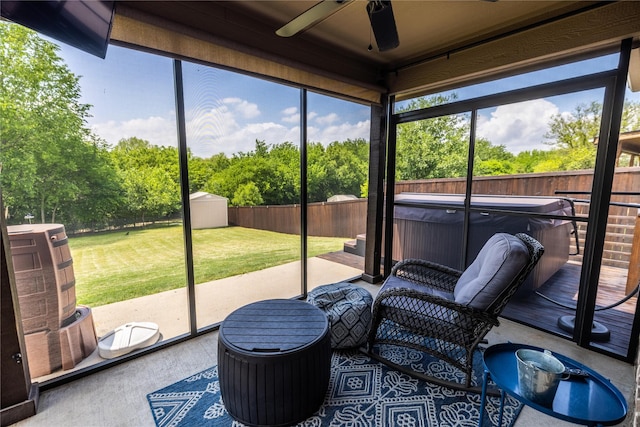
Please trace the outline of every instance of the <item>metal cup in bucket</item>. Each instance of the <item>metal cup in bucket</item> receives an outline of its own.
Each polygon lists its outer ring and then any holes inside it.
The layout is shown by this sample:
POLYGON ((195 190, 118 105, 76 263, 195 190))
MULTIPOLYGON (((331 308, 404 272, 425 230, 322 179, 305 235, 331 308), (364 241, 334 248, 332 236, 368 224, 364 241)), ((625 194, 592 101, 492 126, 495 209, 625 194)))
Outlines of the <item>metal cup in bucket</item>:
POLYGON ((520 349, 515 352, 517 362, 518 378, 520 391, 522 396, 536 403, 546 406, 552 406, 553 401, 560 381, 562 379, 565 369, 565 365, 552 355, 550 351, 546 350, 544 352, 530 349, 520 349))

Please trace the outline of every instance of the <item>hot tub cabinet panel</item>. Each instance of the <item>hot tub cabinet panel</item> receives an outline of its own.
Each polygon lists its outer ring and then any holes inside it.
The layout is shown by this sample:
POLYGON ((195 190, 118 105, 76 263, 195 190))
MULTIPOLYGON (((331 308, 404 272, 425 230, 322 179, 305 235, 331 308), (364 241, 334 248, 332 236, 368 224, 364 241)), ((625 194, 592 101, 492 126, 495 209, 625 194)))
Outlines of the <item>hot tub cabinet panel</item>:
MULTIPOLYGON (((520 294, 537 289, 568 261, 570 252, 572 223, 568 220, 532 217, 518 213, 544 214, 558 216, 571 216, 573 211, 571 201, 563 198, 539 197, 506 197, 477 195, 471 198, 471 207, 475 209, 487 209, 487 211, 469 211, 469 233, 467 265, 473 261, 486 241, 496 232, 505 232, 513 234, 524 232, 537 239, 545 248, 545 254, 524 284, 520 294), (496 209, 507 210, 517 214, 489 212, 496 209)), ((425 259, 462 270, 466 267, 462 262, 464 214, 464 195, 411 193, 401 193, 395 198, 394 221, 393 257, 396 260, 411 258, 425 259)))

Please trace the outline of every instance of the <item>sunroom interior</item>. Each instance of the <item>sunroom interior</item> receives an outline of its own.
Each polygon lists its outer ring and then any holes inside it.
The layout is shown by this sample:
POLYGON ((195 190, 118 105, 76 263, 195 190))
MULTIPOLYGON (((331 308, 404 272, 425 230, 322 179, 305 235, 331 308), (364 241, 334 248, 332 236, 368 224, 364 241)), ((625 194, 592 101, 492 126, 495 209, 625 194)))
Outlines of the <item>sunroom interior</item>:
MULTIPOLYGON (((473 260, 474 238, 488 231, 472 221, 473 215, 562 222, 563 246, 568 239, 571 249, 531 290, 530 295, 511 304, 502 315, 517 328, 521 326, 630 365, 637 363, 640 310, 636 302, 640 249, 639 205, 640 171, 632 149, 636 132, 621 132, 621 118, 629 77, 640 74, 640 65, 634 58, 640 51, 640 3, 564 1, 527 2, 491 1, 439 2, 396 1, 392 2, 400 43, 394 48, 380 52, 365 10, 366 2, 358 0, 341 4, 334 13, 291 37, 280 37, 275 31, 314 5, 314 1, 167 2, 116 1, 108 49, 123 48, 167 58, 171 63, 176 94, 189 78, 190 67, 210 67, 253 77, 297 90, 301 114, 316 94, 365 106, 370 109, 368 186, 363 224, 366 241, 353 270, 342 270, 340 280, 351 280, 373 290, 387 277, 395 261, 432 252, 440 257, 441 247, 425 248, 412 240, 429 239, 421 223, 402 219, 402 212, 431 210, 437 214, 455 209, 465 214, 454 239, 461 241, 451 266, 462 269, 473 260), (583 175, 529 173, 512 176, 506 173, 491 181, 473 171, 480 158, 474 152, 481 113, 505 105, 522 105, 537 100, 594 90, 602 107, 594 168, 583 175), (442 117, 463 117, 468 121, 466 175, 424 183, 402 178, 396 167, 406 153, 395 141, 411 124, 425 124, 442 117), (624 261, 621 265, 610 251, 613 217, 627 220, 624 261), (567 211, 518 211, 517 204, 524 198, 534 198, 543 205, 549 200, 567 201, 567 211), (567 65, 600 59, 607 59, 589 71, 558 78, 553 72, 567 65), (490 197, 507 198, 516 205, 485 205, 490 197), (428 105, 413 101, 440 94, 442 102, 428 105), (531 74, 552 69, 547 80, 528 79, 531 74), (608 340, 599 339, 593 324, 608 329, 608 340), (464 94, 459 98, 446 96, 453 91, 464 94), (521 77, 515 84, 508 79, 521 77)), ((17 300, 7 251, 7 224, 2 221, 3 245, 2 395, 14 397, 11 413, 2 402, 3 418, 15 421, 35 413, 39 391, 55 392, 56 387, 144 357, 156 357, 195 338, 194 343, 217 330, 221 318, 203 320, 205 294, 193 279, 194 254, 184 253, 187 271, 183 304, 187 322, 168 338, 136 353, 40 379, 33 378, 23 366, 7 362, 24 347, 24 340, 7 319, 5 305, 17 300)), ((307 140, 305 114, 300 115, 301 182, 299 218, 300 262, 287 277, 293 283, 284 294, 289 298, 304 297, 309 289, 333 278, 314 276, 326 267, 311 260, 307 250, 308 231, 312 225, 305 186, 306 164, 304 145, 307 140)), ((184 106, 176 95, 176 114, 180 167, 186 169, 186 141, 179 140, 184 137, 184 106)), ((184 227, 189 228, 189 203, 183 205, 184 227)), ((188 182, 181 181, 182 200, 189 199, 188 182)), ((550 249, 558 243, 547 236, 550 249)))

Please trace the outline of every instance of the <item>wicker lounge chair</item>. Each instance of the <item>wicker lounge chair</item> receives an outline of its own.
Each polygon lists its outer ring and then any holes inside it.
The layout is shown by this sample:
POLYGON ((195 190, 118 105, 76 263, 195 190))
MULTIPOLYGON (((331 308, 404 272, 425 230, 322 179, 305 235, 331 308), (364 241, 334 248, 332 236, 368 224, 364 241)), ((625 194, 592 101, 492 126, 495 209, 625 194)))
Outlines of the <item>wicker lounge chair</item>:
POLYGON ((479 392, 479 385, 472 385, 473 353, 491 328, 498 325, 498 316, 541 257, 544 249, 540 243, 526 234, 512 235, 498 232, 488 240, 474 261, 464 272, 423 260, 408 259, 397 263, 386 280, 374 302, 372 324, 368 339, 368 354, 394 368, 423 379, 453 388, 479 392), (426 352, 461 370, 465 377, 464 383, 445 380, 407 369, 383 357, 376 349, 378 344, 389 344, 411 348, 426 352))

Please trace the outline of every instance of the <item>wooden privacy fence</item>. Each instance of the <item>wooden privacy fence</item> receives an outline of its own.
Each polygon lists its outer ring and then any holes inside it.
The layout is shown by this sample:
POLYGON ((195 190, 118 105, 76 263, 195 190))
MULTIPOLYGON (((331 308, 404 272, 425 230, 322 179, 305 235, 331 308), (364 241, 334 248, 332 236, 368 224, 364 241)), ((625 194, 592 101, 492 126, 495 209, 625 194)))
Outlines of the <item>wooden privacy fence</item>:
MULTIPOLYGON (((589 211, 589 204, 585 202, 591 195, 581 193, 590 192, 593 181, 593 171, 569 171, 561 172, 482 177, 473 178, 473 194, 539 196, 555 196, 575 199, 576 214, 587 217, 589 211)), ((347 201, 314 203, 308 204, 308 235, 313 236, 354 238, 366 231, 367 198, 347 201)), ((637 230, 638 211, 636 207, 612 206, 610 208, 603 258, 604 264, 627 269, 633 257, 639 257, 632 250, 640 251, 640 234, 637 230)), ((280 206, 230 207, 228 212, 229 224, 292 234, 300 234, 300 205, 284 205, 280 206)), ((465 194, 466 178, 447 178, 443 179, 404 181, 396 182, 395 193, 403 192, 440 193, 465 194)), ((612 192, 640 192, 640 166, 616 169, 612 192)), ((611 201, 620 203, 640 204, 640 196, 613 194, 611 201)), ((586 232, 586 224, 579 225, 579 239, 583 247, 586 232)), ((580 260, 581 254, 573 259, 580 260)))
MULTIPOLYGON (((561 192, 567 193, 591 191, 593 180, 593 172, 586 170, 513 175, 480 177, 474 178, 472 192, 476 194, 503 195, 543 196, 554 196, 561 192)), ((399 181, 395 187, 396 194, 402 192, 444 193, 465 194, 466 178, 447 178, 429 180, 399 181)), ((620 168, 616 170, 612 191, 617 192, 640 191, 640 167, 620 168)), ((613 196, 611 201, 639 203, 639 196, 613 196)), ((567 194, 568 197, 585 198, 585 195, 573 194, 567 194)))
MULTIPOLYGON (((366 232, 367 198, 347 201, 310 203, 307 210, 307 233, 311 236, 353 238, 366 232)), ((283 205, 277 206, 228 207, 228 220, 230 225, 267 230, 291 234, 300 234, 300 205, 283 205)))

